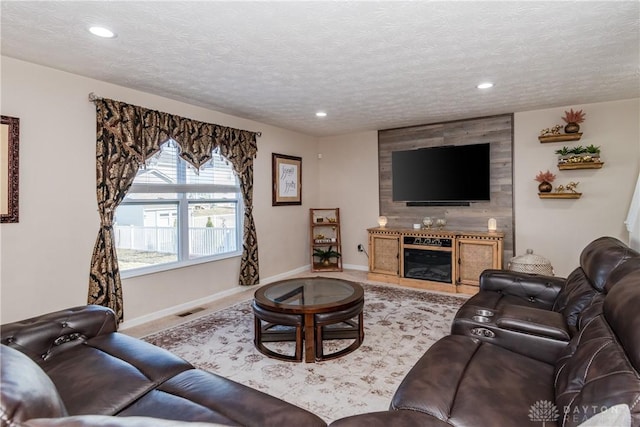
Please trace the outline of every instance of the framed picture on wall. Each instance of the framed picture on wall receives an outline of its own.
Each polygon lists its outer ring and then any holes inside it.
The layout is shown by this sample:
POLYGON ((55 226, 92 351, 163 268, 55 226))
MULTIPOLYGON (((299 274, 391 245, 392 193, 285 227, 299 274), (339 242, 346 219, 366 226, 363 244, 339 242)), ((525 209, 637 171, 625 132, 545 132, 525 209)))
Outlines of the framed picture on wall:
POLYGON ((1 115, 0 136, 0 223, 18 223, 18 210, 19 194, 18 189, 19 177, 18 173, 19 163, 19 118, 12 117, 1 115))
POLYGON ((302 158, 280 154, 272 153, 272 206, 295 205, 301 205, 301 176, 301 166, 302 158))

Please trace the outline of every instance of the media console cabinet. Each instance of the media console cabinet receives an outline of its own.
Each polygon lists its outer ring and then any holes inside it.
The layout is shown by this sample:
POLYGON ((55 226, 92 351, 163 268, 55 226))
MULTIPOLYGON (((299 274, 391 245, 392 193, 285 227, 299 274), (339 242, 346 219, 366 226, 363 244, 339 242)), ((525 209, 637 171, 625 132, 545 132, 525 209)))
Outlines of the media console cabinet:
POLYGON ((370 228, 368 232, 369 264, 368 279, 418 288, 456 293, 475 294, 479 288, 479 275, 485 269, 501 269, 503 265, 503 248, 504 232, 474 232, 425 229, 370 228))

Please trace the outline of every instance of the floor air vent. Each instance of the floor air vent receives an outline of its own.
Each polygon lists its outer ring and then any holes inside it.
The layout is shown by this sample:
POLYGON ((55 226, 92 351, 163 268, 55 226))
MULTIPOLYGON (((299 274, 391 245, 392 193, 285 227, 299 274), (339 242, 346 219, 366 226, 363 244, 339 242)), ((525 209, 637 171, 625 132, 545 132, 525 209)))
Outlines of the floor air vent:
POLYGON ((191 310, 181 313, 177 314, 178 317, 186 317, 188 316, 204 310, 204 308, 200 307, 198 307, 191 310))

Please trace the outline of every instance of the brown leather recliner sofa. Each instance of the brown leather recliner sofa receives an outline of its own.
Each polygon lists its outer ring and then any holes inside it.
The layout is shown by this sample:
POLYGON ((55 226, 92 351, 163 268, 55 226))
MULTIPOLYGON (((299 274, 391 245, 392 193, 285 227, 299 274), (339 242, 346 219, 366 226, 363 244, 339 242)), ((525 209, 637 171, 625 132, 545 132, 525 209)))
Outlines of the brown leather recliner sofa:
POLYGON ((456 314, 451 330, 453 334, 469 335, 548 363, 554 363, 561 351, 578 330, 577 324, 580 314, 595 301, 608 293, 621 277, 639 268, 640 254, 617 239, 610 237, 601 237, 588 244, 581 253, 578 266, 565 278, 530 274, 501 270, 485 270, 480 277, 480 292, 470 298, 456 314))
POLYGON ((117 332, 114 314, 110 309, 97 306, 81 306, 1 326, 0 332, 2 344, 0 350, 1 367, 0 404, 0 422, 2 426, 179 426, 183 420, 237 426, 326 426, 325 422, 314 414, 271 396, 211 373, 196 369, 186 361, 163 349, 117 332))
POLYGON ((571 427, 577 426, 614 405, 625 404, 629 409, 632 426, 640 426, 640 255, 615 239, 606 236, 591 243, 582 251, 579 267, 566 279, 522 274, 505 271, 489 271, 483 274, 480 292, 465 303, 456 316, 450 335, 443 338, 431 346, 406 376, 395 393, 388 411, 353 416, 332 422, 331 427, 364 426, 368 427, 387 426, 401 427, 410 426, 513 426, 536 425, 571 427), (545 341, 556 341, 556 345, 543 345, 545 341), (486 317, 479 322, 473 316, 486 317))

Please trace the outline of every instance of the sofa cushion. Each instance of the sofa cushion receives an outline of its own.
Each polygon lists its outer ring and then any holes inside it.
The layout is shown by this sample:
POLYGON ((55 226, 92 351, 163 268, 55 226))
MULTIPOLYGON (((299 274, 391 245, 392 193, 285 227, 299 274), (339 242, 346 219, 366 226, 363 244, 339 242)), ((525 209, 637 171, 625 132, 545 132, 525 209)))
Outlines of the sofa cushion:
POLYGON ((100 415, 113 415, 152 389, 178 373, 194 368, 189 363, 165 350, 142 341, 119 333, 110 333, 87 340, 84 344, 69 348, 64 352, 43 362, 41 366, 56 385, 69 413, 73 415, 95 414, 100 415))
POLYGON ((638 308, 640 308, 640 268, 625 276, 612 290, 605 299, 603 309, 603 314, 626 353, 626 354, 636 371, 640 370, 640 317, 638 314, 638 308))
POLYGON ((190 370, 179 374, 162 384, 155 390, 147 394, 119 413, 118 416, 150 416, 169 419, 212 422, 230 425, 272 427, 289 426, 326 426, 323 420, 309 412, 291 405, 281 400, 243 385, 202 370, 190 370))
POLYGON ((625 404, 629 406, 633 425, 640 425, 640 378, 637 371, 640 357, 640 318, 637 311, 640 306, 640 269, 624 277, 608 294, 604 300, 604 304, 595 304, 586 311, 580 330, 561 354, 556 365, 555 382, 556 404, 564 418, 562 425, 567 427, 576 426, 590 418, 601 410, 618 404, 625 404))
POLYGON ((604 288, 606 293, 610 292, 613 287, 623 278, 628 274, 636 271, 640 270, 640 256, 638 256, 627 260, 613 270, 612 270, 607 279, 604 288))
POLYGON ((638 253, 619 240, 612 237, 601 237, 589 243, 582 251, 580 257, 580 265, 591 282, 593 287, 599 291, 603 291, 609 275, 617 267, 628 259, 640 256, 638 253))
POLYGON ((553 401, 553 366, 510 351, 496 345, 483 342, 467 336, 450 335, 436 342, 415 365, 402 382, 392 400, 391 409, 419 411, 454 425, 476 425, 479 419, 485 425, 505 426, 528 424, 529 408, 539 400, 553 401))
POLYGON ((617 281, 629 271, 624 269, 618 269, 629 260, 640 257, 638 253, 617 239, 610 237, 601 237, 588 244, 580 254, 580 267, 576 268, 568 277, 565 285, 561 290, 552 309, 563 314, 569 326, 576 327, 580 313, 591 304, 593 299, 599 294, 607 291, 616 283, 609 278, 613 275, 617 281))
POLYGON ((1 365, 0 376, 1 380, 0 395, 0 420, 3 425, 18 425, 22 422, 31 418, 44 417, 66 417, 67 412, 54 384, 41 368, 26 355, 5 345, 0 345, 0 359, 1 365))
POLYGON ((577 325, 578 319, 580 314, 586 307, 590 305, 594 297, 601 293, 593 287, 589 279, 582 268, 578 267, 568 276, 565 284, 558 295, 552 310, 562 313, 568 326, 575 330, 577 325))

